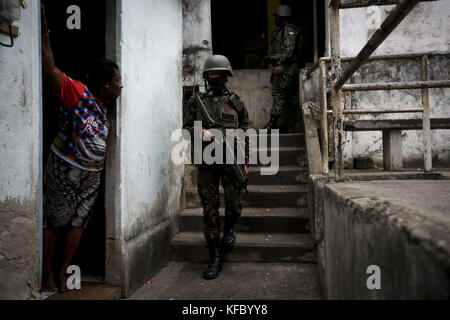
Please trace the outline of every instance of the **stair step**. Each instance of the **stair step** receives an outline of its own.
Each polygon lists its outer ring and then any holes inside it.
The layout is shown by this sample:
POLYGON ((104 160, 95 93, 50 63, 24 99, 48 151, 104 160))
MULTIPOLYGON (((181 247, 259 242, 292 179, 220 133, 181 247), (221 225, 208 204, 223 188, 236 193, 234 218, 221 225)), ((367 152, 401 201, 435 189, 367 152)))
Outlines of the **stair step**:
POLYGON ((306 167, 288 166, 281 167, 277 170, 271 171, 276 174, 270 175, 261 175, 261 167, 254 166, 249 168, 249 184, 256 185, 275 185, 304 184, 308 183, 308 170, 306 167))
MULTIPOLYGON (((248 195, 244 192, 241 193, 241 202, 244 207, 265 207, 269 208, 282 207, 303 207, 307 205, 307 201, 308 185, 288 185, 284 186, 270 185, 249 185, 248 188, 249 193, 248 195)), ((197 208, 201 207, 200 197, 199 197, 196 186, 186 189, 186 208, 197 208)), ((219 191, 221 204, 224 204, 224 191, 220 186, 219 191)))
POLYGON ((258 146, 267 141, 267 146, 271 146, 272 144, 273 139, 278 139, 278 143, 280 147, 299 147, 304 146, 304 135, 303 133, 281 134, 273 135, 273 136, 265 134, 258 133, 257 135, 250 135, 251 140, 252 139, 257 139, 258 146))
MULTIPOLYGON (((305 158, 305 151, 306 151, 305 147, 285 147, 273 148, 270 147, 266 148, 260 148, 256 149, 257 153, 256 152, 257 158, 257 164, 263 164, 260 158, 260 152, 269 158, 264 161, 270 161, 272 164, 274 160, 271 156, 273 152, 278 152, 278 166, 295 166, 299 164, 299 158, 301 159, 305 158)), ((254 161, 250 158, 251 163, 254 161)), ((250 149, 251 153, 254 149, 250 149)))
MULTIPOLYGON (((308 232, 305 227, 309 219, 309 212, 307 208, 243 208, 242 214, 234 228, 235 232, 293 232, 306 233, 308 232)), ((180 231, 186 231, 190 232, 202 230, 203 220, 203 208, 195 208, 193 209, 185 209, 179 216, 179 223, 180 231)), ((221 225, 224 226, 224 215, 225 209, 221 207, 220 211, 221 225)))
MULTIPOLYGON (((309 234, 291 233, 236 233, 236 242, 232 251, 226 254, 224 261, 269 262, 316 262, 316 257, 312 241, 309 234)), ((175 236, 171 243, 171 260, 180 261, 207 261, 209 258, 209 253, 206 247, 206 243, 202 232, 181 232, 175 236)))

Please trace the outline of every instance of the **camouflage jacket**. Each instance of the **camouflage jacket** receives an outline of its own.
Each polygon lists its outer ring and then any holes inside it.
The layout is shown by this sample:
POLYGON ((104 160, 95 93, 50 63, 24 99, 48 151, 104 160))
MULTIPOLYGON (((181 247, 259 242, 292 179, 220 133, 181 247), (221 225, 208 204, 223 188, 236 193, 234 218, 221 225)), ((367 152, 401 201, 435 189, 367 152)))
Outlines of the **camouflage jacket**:
MULTIPOLYGON (((222 129, 242 129, 245 133, 249 127, 249 118, 247 109, 239 96, 228 91, 224 90, 223 94, 218 96, 213 95, 212 90, 209 90, 205 93, 200 93, 200 97, 208 112, 211 117, 216 123, 220 124, 222 129)), ((183 128, 189 131, 191 137, 191 141, 194 141, 194 122, 204 120, 196 105, 196 101, 192 98, 185 103, 183 110, 183 128)), ((245 158, 247 163, 249 156, 248 136, 245 139, 245 158)), ((203 148, 210 143, 208 142, 203 142, 203 148)))
POLYGON ((275 29, 272 33, 272 37, 265 60, 270 63, 274 66, 281 66, 285 67, 297 63, 299 58, 301 45, 301 34, 299 28, 291 24, 287 24, 283 27, 275 29))

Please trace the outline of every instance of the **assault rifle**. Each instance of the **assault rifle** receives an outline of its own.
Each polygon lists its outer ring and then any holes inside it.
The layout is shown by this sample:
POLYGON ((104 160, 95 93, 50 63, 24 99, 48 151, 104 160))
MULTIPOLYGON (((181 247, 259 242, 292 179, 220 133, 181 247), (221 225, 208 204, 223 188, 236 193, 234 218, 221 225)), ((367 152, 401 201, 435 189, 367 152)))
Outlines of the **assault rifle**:
POLYGON ((218 129, 221 135, 217 141, 219 144, 221 140, 226 148, 227 152, 233 155, 233 162, 232 167, 235 178, 239 189, 245 191, 248 195, 247 185, 248 183, 248 179, 246 175, 244 165, 237 162, 236 156, 234 156, 234 147, 226 143, 226 137, 223 129, 220 124, 216 123, 211 117, 208 112, 203 102, 198 94, 195 94, 195 101, 198 108, 201 113, 204 120, 203 127, 208 130, 213 128, 218 129))

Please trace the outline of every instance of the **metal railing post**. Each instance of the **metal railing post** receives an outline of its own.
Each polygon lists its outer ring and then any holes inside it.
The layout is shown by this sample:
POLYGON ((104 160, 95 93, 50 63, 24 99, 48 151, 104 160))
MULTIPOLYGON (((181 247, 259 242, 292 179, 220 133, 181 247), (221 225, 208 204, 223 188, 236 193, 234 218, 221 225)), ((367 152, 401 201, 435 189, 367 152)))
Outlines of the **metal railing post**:
POLYGON ((336 81, 341 78, 340 44, 340 30, 339 11, 340 1, 332 0, 330 3, 330 35, 331 57, 332 87, 331 94, 331 103, 333 110, 333 120, 334 154, 334 164, 335 178, 338 182, 343 179, 344 174, 343 170, 344 166, 343 162, 343 126, 342 105, 341 94, 342 96, 341 88, 334 89, 336 84, 336 81))
MULTIPOLYGON (((425 172, 432 172, 432 161, 431 138, 431 133, 430 112, 428 88, 423 88, 422 90, 423 124, 423 132, 424 154, 424 168, 425 172)), ((421 60, 421 81, 428 81, 428 59, 427 55, 424 55, 421 60)))
POLYGON ((316 1, 313 1, 313 28, 314 48, 314 63, 317 63, 319 60, 318 38, 318 32, 317 13, 317 6, 316 1))
POLYGON ((319 64, 320 66, 319 86, 320 88, 320 101, 322 114, 320 124, 321 128, 321 138, 322 160, 322 172, 325 176, 329 174, 329 167, 328 144, 328 132, 327 109, 327 102, 326 81, 327 77, 326 72, 326 62, 321 60, 319 64))
POLYGON ((336 182, 343 180, 344 174, 343 144, 343 125, 342 102, 342 92, 339 88, 339 90, 332 89, 331 96, 331 103, 333 107, 333 122, 334 144, 334 158, 336 182))

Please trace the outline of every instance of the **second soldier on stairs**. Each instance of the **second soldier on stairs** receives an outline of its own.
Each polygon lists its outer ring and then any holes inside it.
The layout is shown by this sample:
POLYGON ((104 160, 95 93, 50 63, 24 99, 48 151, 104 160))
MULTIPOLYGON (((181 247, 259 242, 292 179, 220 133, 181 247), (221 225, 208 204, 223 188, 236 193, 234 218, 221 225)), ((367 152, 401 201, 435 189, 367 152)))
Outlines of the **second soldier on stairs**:
POLYGON ((287 106, 291 106, 295 110, 299 110, 299 97, 298 93, 299 89, 298 78, 299 61, 301 41, 301 34, 299 28, 288 22, 292 14, 291 8, 286 5, 279 5, 273 14, 277 28, 273 31, 271 41, 265 61, 273 65, 272 78, 273 87, 272 92, 273 101, 271 109, 270 119, 264 129, 270 130, 278 128, 278 121, 287 106))
MULTIPOLYGON (((213 279, 217 277, 222 268, 223 253, 232 249, 235 242, 233 228, 241 214, 242 208, 240 197, 242 189, 237 183, 231 166, 223 158, 223 164, 209 164, 203 163, 198 165, 198 191, 203 209, 203 232, 209 248, 210 260, 207 268, 202 275, 206 279, 213 279), (222 242, 220 238, 220 203, 219 186, 220 182, 224 190, 225 200, 225 222, 222 242)), ((237 95, 230 93, 226 87, 227 78, 234 75, 229 61, 224 55, 213 55, 206 59, 203 71, 203 76, 207 84, 207 89, 205 93, 200 94, 200 98, 214 122, 220 124, 221 129, 241 129, 245 131, 249 128, 249 119, 247 109, 237 95)), ((193 137, 194 122, 203 120, 194 97, 186 103, 184 110, 184 128, 188 129, 193 137)), ((202 132, 203 147, 215 141, 212 132, 203 127, 202 132)), ((248 176, 248 144, 245 148, 245 171, 248 176)))

